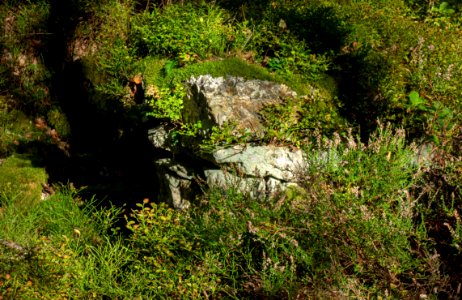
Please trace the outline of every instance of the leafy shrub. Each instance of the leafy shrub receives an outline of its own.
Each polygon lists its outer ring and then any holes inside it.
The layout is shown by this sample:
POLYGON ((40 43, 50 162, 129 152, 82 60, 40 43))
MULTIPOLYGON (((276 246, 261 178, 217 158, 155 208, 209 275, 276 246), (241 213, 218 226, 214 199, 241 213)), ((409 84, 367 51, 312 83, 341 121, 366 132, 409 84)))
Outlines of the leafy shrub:
POLYGON ((305 40, 298 39, 291 31, 281 29, 278 25, 279 20, 269 20, 260 24, 255 28, 253 36, 249 43, 248 47, 255 52, 257 61, 267 65, 270 70, 274 71, 278 74, 285 76, 293 74, 298 74, 309 80, 320 80, 322 76, 329 68, 331 61, 329 57, 321 54, 317 55, 312 53, 305 40))
POLYGON ((150 55, 163 55, 168 56, 173 55, 181 59, 183 63, 187 63, 191 62, 195 55, 205 59, 213 54, 220 54, 224 53, 235 38, 236 34, 230 24, 225 22, 227 17, 226 12, 217 7, 212 5, 204 6, 194 6, 190 4, 183 5, 169 5, 161 9, 155 9, 149 14, 142 16, 135 25, 135 33, 140 39, 140 43, 145 44, 150 55))
POLYGON ((191 236, 186 227, 187 222, 184 214, 167 207, 163 204, 157 205, 145 200, 143 204, 139 204, 140 209, 133 212, 127 223, 127 227, 132 233, 129 239, 131 247, 136 250, 136 257, 135 268, 139 270, 139 274, 146 279, 144 290, 155 297, 196 298, 214 291, 217 284, 215 276, 207 270, 215 267, 206 262, 197 261, 193 249, 200 247, 191 236))
POLYGON ((411 123, 407 127, 411 130, 415 130, 421 134, 423 133, 432 138, 433 142, 440 146, 443 141, 446 143, 450 141, 453 134, 457 132, 456 119, 452 110, 438 101, 429 102, 428 100, 421 97, 416 91, 412 91, 409 95, 409 104, 407 112, 413 114, 413 117, 407 122, 411 123), (418 124, 420 128, 415 128, 418 124))

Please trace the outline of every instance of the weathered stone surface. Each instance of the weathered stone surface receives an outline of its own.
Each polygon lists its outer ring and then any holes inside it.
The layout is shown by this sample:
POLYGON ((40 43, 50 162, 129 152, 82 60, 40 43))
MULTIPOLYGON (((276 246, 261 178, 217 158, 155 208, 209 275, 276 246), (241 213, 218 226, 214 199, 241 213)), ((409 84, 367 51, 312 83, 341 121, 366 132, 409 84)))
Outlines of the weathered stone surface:
POLYGON ((161 199, 172 205, 175 209, 186 209, 190 207, 190 200, 194 199, 194 191, 192 187, 193 179, 193 171, 169 158, 164 158, 162 159, 158 159, 155 163, 157 167, 157 174, 160 185, 160 189, 159 193, 161 197, 165 197, 168 199, 161 199))
POLYGON ((287 86, 267 81, 257 80, 248 80, 238 77, 222 77, 214 78, 209 75, 202 75, 198 77, 192 77, 186 84, 188 88, 188 93, 184 103, 184 117, 187 122, 194 123, 200 120, 206 129, 216 125, 222 126, 226 122, 233 122, 237 123, 237 130, 241 130, 247 128, 257 134, 264 129, 260 121, 258 113, 263 107, 273 104, 277 104, 281 103, 283 99, 296 96, 296 93, 290 90, 287 86))
POLYGON ((218 165, 233 165, 239 173, 261 178, 270 177, 282 181, 288 182, 294 180, 299 172, 306 169, 306 165, 303 153, 300 149, 292 150, 287 147, 265 146, 257 146, 237 145, 237 146, 225 149, 221 149, 213 152, 213 158, 218 165))
POLYGON ((171 151, 171 147, 170 142, 168 138, 169 131, 163 124, 159 126, 149 130, 148 133, 148 138, 149 140, 155 148, 171 151))

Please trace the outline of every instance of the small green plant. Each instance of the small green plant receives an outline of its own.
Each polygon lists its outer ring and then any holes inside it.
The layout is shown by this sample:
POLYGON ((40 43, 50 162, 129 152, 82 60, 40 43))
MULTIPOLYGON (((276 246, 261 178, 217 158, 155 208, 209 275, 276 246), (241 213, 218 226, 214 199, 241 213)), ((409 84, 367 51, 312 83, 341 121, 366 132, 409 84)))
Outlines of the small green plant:
POLYGON ((145 115, 161 119, 166 119, 172 122, 176 123, 180 122, 182 118, 183 100, 186 95, 186 91, 182 84, 177 83, 173 89, 167 88, 163 88, 157 89, 154 87, 152 87, 152 91, 149 92, 149 97, 147 101, 150 109, 145 115))
POLYGON ((135 250, 135 254, 138 259, 135 263, 135 267, 141 276, 146 277, 146 284, 145 288, 150 294, 158 297, 195 298, 213 292, 217 283, 214 276, 207 270, 213 266, 208 266, 206 262, 200 262, 193 253, 193 249, 200 246, 189 232, 186 225, 187 221, 185 214, 167 207, 165 204, 155 204, 146 199, 142 204, 138 204, 139 210, 134 210, 127 220, 127 228, 132 232, 129 239, 130 245, 135 250))
POLYGON ((164 65, 163 69, 162 69, 165 76, 169 76, 172 72, 174 68, 178 67, 178 62, 175 60, 167 60, 164 65))
POLYGON ((126 217, 127 221, 127 227, 132 233, 130 237, 131 242, 139 252, 138 255, 144 257, 144 260, 149 261, 152 265, 161 268, 158 272, 163 273, 167 272, 166 268, 170 263, 174 263, 177 257, 174 252, 191 251, 192 247, 192 243, 187 241, 187 232, 182 220, 181 214, 163 204, 157 205, 146 200, 141 204, 136 205, 141 209, 132 211, 131 218, 126 217))
POLYGON ((456 11, 452 8, 451 7, 448 2, 442 1, 444 2, 439 3, 439 5, 438 7, 434 6, 431 8, 431 12, 434 13, 444 16, 448 16, 454 14, 455 12, 456 11))
POLYGON ((452 110, 438 101, 428 101, 427 99, 420 97, 419 93, 415 91, 411 91, 409 95, 409 102, 407 112, 412 114, 408 121, 411 125, 415 125, 411 123, 415 121, 418 125, 422 126, 425 133, 432 138, 432 139, 437 145, 441 145, 442 140, 446 140, 453 132, 456 125, 456 121, 452 110))

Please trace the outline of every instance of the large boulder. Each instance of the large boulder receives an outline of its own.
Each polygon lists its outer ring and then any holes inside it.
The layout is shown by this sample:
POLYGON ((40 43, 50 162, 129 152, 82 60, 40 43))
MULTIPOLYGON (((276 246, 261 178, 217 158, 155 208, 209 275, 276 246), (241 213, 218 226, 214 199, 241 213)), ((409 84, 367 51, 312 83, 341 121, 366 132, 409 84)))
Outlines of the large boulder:
MULTIPOLYGON (((194 175, 200 174, 205 176, 204 181, 210 186, 218 186, 222 188, 237 188, 241 191, 256 197, 272 195, 281 191, 290 185, 296 184, 298 176, 306 167, 304 155, 302 151, 293 147, 281 147, 266 145, 256 145, 244 144, 222 149, 212 150, 210 155, 201 155, 195 152, 193 143, 182 149, 172 146, 167 136, 169 131, 166 127, 160 126, 149 131, 149 137, 153 145, 157 148, 170 153, 169 157, 178 157, 178 154, 185 154, 191 160, 181 162, 168 158, 160 159, 156 161, 161 189, 161 196, 176 208, 181 209, 189 207, 190 203, 194 198, 194 175)), ((260 119, 259 113, 265 106, 282 104, 285 99, 296 96, 287 86, 271 82, 259 80, 247 80, 237 77, 222 77, 214 78, 209 75, 193 77, 185 83, 188 91, 184 104, 183 116, 186 122, 193 123, 200 121, 206 131, 214 126, 222 127, 228 122, 233 124, 235 130, 242 130, 251 131, 256 138, 264 134, 265 129, 260 119)))

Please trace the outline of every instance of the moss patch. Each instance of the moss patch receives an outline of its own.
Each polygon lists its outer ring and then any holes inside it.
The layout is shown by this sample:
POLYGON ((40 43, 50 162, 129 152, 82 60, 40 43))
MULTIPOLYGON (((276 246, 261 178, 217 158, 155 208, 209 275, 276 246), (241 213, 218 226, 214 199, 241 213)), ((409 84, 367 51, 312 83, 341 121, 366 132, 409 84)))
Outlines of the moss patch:
POLYGON ((24 206, 28 206, 32 205, 40 200, 42 188, 42 184, 45 184, 47 180, 47 175, 44 168, 34 166, 33 162, 29 156, 16 154, 5 159, 0 165, 0 203, 14 201, 14 205, 24 206))
POLYGON ((243 60, 236 57, 202 62, 171 70, 169 74, 165 74, 164 67, 168 61, 164 59, 159 59, 151 57, 146 57, 142 64, 144 67, 144 78, 148 84, 154 84, 158 86, 166 86, 189 79, 191 76, 195 76, 209 74, 214 77, 226 76, 228 75, 242 77, 248 79, 255 79, 271 81, 285 84, 300 94, 307 94, 309 91, 309 87, 300 77, 295 75, 285 78, 274 74, 265 68, 254 64, 250 64, 243 60))
POLYGON ((6 157, 12 153, 17 144, 30 140, 37 136, 39 133, 34 127, 30 119, 22 112, 18 110, 13 110, 9 108, 7 103, 0 96, 0 157, 6 157))

